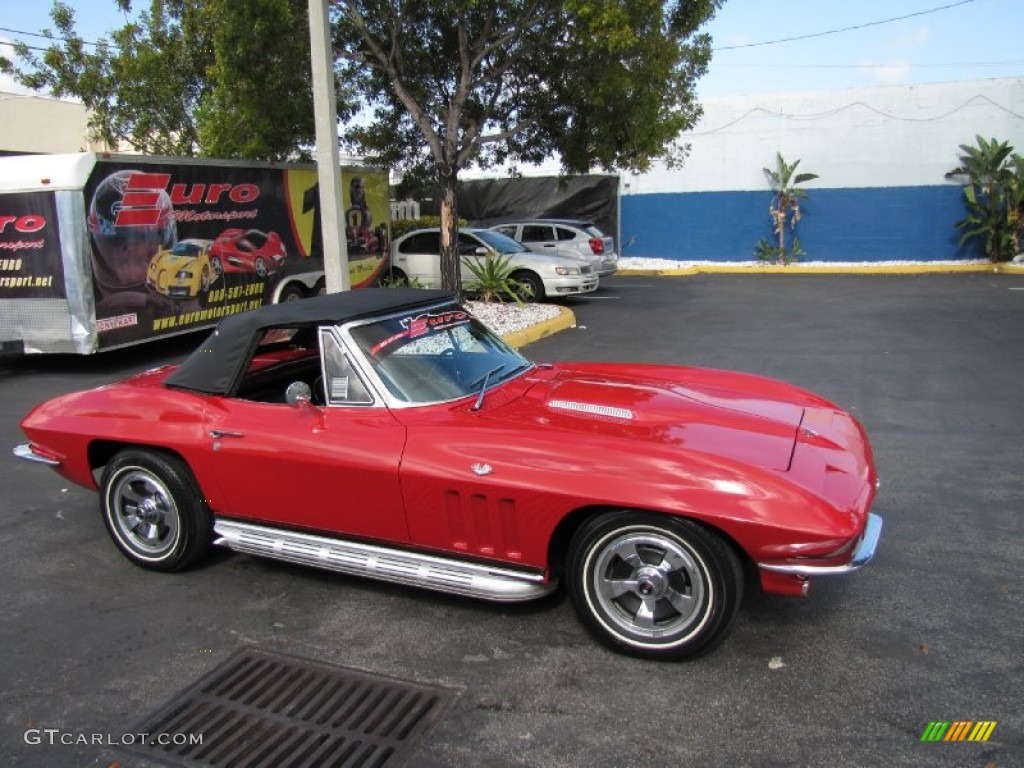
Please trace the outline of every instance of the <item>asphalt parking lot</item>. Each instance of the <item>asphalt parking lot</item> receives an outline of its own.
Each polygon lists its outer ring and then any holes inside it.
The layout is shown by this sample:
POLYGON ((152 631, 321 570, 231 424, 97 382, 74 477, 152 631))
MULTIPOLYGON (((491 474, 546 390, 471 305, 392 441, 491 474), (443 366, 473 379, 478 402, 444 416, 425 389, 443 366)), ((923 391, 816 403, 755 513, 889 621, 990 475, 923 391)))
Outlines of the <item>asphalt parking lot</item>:
POLYGON ((990 768, 1024 765, 1024 581, 1024 276, 966 274, 903 276, 775 276, 615 277, 595 295, 570 303, 579 325, 522 350, 538 362, 566 359, 659 362, 737 369, 782 378, 816 391, 853 411, 868 427, 883 485, 875 507, 886 523, 876 560, 855 575, 817 582, 808 600, 747 594, 731 635, 711 654, 686 663, 652 663, 615 655, 591 640, 562 592, 535 604, 496 606, 219 552, 192 571, 168 577, 131 566, 107 539, 94 494, 68 484, 48 469, 18 462, 8 451, 22 438, 17 422, 35 402, 181 358, 198 340, 184 339, 86 358, 38 358, 0 365, 0 516, 2 764, 12 766, 152 765, 116 745, 117 735, 240 648, 249 646, 456 689, 458 698, 409 764, 414 766, 569 767, 930 765, 990 768), (931 721, 996 721, 987 742, 921 742, 931 721), (29 743, 47 728, 71 735, 72 744, 29 743))

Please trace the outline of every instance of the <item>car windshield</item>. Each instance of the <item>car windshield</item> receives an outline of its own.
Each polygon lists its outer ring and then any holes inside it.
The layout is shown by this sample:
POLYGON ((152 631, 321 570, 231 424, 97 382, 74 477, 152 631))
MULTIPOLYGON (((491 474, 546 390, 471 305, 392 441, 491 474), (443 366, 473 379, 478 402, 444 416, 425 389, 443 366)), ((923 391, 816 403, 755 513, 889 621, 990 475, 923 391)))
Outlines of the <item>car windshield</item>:
POLYGON ((533 366, 458 304, 445 306, 387 318, 351 327, 350 335, 394 398, 404 403, 427 403, 448 401, 468 396, 479 396, 482 389, 501 383, 533 366))
POLYGON ((515 253, 528 252, 529 249, 524 246, 510 237, 495 231, 485 230, 480 230, 473 233, 489 247, 500 253, 515 253))

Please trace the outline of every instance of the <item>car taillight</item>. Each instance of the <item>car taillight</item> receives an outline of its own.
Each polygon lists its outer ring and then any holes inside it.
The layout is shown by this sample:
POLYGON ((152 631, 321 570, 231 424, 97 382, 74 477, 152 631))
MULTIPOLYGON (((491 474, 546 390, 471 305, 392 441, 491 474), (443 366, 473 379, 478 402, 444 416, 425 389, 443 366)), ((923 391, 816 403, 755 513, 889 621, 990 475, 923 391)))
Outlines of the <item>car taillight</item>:
POLYGON ((602 255, 604 252, 604 244, 602 238, 590 238, 589 243, 590 246, 594 255, 602 255))

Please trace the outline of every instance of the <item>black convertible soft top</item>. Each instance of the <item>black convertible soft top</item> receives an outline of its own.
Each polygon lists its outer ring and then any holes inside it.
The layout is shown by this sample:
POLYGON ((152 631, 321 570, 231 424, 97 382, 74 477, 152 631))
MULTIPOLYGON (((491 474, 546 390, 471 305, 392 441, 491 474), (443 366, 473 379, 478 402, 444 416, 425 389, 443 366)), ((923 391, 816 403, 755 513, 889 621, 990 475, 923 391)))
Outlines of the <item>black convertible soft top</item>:
POLYGON ((454 300, 454 294, 437 290, 368 288, 271 305, 225 318, 203 344, 164 380, 164 385, 209 394, 230 394, 255 350, 264 331, 269 328, 333 325, 377 315, 386 315, 454 300))

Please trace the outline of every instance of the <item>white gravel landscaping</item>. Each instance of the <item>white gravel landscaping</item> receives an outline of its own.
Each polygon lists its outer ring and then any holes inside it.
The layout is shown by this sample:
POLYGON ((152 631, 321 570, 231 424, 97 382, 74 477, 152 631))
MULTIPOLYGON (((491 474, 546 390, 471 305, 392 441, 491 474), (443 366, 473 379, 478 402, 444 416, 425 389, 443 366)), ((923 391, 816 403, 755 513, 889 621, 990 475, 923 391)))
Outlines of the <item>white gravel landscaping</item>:
POLYGON ((499 303, 495 302, 487 303, 475 301, 468 301, 464 304, 478 319, 499 335, 504 335, 525 329, 558 316, 560 312, 559 307, 548 304, 526 304, 520 305, 514 302, 499 303))

